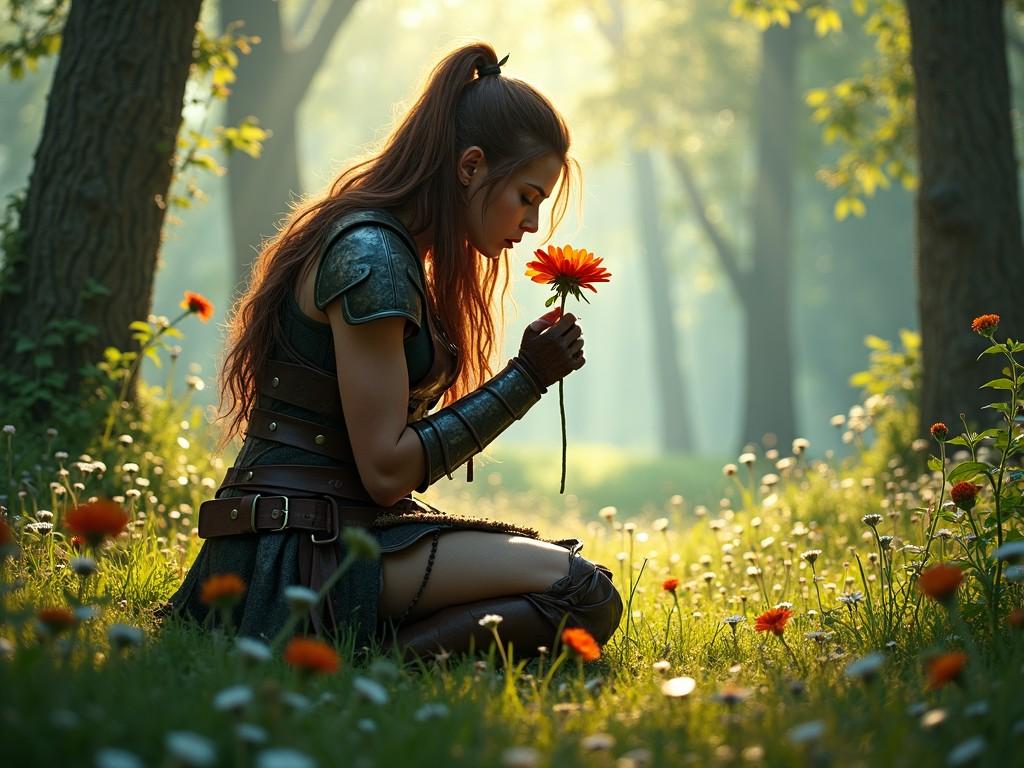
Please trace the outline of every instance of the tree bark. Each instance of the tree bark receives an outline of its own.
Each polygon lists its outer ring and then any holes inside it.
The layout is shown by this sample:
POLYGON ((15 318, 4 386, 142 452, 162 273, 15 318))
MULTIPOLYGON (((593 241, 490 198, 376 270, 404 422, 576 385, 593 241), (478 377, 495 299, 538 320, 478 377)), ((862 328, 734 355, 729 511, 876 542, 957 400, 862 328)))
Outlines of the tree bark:
MULTIPOLYGON (((676 331, 671 288, 672 276, 665 254, 665 247, 661 224, 659 193, 650 150, 631 142, 629 148, 635 192, 636 218, 642 241, 642 252, 654 341, 657 406, 656 411, 659 428, 659 449, 666 453, 684 453, 693 451, 696 446, 688 388, 680 363, 684 340, 676 331)), ((603 9, 592 5, 590 14, 615 53, 621 57, 626 47, 626 30, 625 9, 621 0, 617 0, 603 9)))
POLYGON ((690 415, 689 398, 679 359, 681 343, 676 332, 671 291, 673 280, 665 255, 665 246, 660 224, 658 189, 650 151, 634 147, 630 151, 635 187, 637 219, 640 226, 643 258, 654 338, 655 368, 658 402, 659 445, 662 452, 675 453, 691 452, 695 448, 694 425, 690 415))
POLYGON ((355 0, 333 0, 308 43, 301 50, 292 50, 287 46, 277 3, 270 0, 221 0, 222 18, 226 22, 244 19, 243 33, 257 35, 262 39, 249 55, 240 57, 236 82, 228 99, 227 120, 229 125, 237 125, 249 116, 258 118, 262 127, 271 131, 258 160, 236 151, 228 157, 229 201, 234 271, 237 288, 243 288, 263 240, 273 235, 295 196, 302 192, 296 139, 297 135, 296 118, 299 107, 337 32, 354 5, 355 0))
MULTIPOLYGON (((37 380, 48 371, 61 377, 65 392, 78 392, 82 367, 99 361, 106 346, 128 349, 132 342, 128 324, 148 315, 184 94, 201 0, 122 0, 116 2, 74 1, 70 8, 21 221, 19 251, 8 255, 3 282, 16 290, 0 301, 0 357, 4 362, 4 382, 37 380)), ((0 402, 12 396, 26 393, 0 392, 0 402)))
POLYGON ((793 242, 792 234, 795 145, 797 134, 797 63, 800 45, 799 17, 794 19, 791 27, 772 26, 763 33, 759 94, 757 146, 758 173, 753 204, 753 267, 743 285, 747 332, 745 354, 745 408, 742 439, 760 441, 765 434, 773 433, 784 452, 795 435, 794 392, 794 360, 792 342, 790 285, 793 242))
POLYGON ((770 433, 783 451, 795 435, 794 378, 790 296, 795 145, 797 133, 797 63, 800 46, 799 18, 794 18, 791 28, 773 26, 763 32, 756 146, 758 170, 753 203, 753 248, 750 268, 741 267, 737 250, 707 215, 707 204, 685 155, 675 154, 671 161, 698 220, 739 300, 744 314, 744 411, 740 444, 761 440, 770 433))
POLYGON ((993 312, 1002 315, 1001 336, 1024 337, 1024 306, 1017 295, 1024 280, 1024 249, 1022 245, 1017 169, 1010 114, 1011 106, 1002 0, 980 0, 967 4, 951 0, 907 0, 912 44, 911 58, 916 87, 916 119, 920 182, 917 197, 915 266, 919 289, 918 307, 922 337, 923 378, 921 432, 940 419, 956 430, 961 411, 974 423, 991 422, 997 415, 980 407, 997 398, 993 390, 978 390, 980 383, 998 374, 998 361, 988 356, 980 364, 974 359, 987 344, 968 329, 973 316, 993 312))

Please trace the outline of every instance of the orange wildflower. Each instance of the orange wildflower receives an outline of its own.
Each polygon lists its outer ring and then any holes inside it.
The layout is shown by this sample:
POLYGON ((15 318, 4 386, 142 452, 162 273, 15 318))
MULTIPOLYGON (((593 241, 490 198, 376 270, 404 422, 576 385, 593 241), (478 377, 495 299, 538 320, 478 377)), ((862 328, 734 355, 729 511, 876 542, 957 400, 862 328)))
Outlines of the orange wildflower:
POLYGON ((600 266, 603 260, 584 249, 576 249, 569 245, 561 247, 549 245, 546 251, 540 248, 534 252, 538 260, 528 262, 526 274, 534 282, 551 284, 559 294, 571 293, 578 299, 583 299, 579 289, 586 288, 596 293, 595 283, 608 282, 611 275, 605 268, 600 266))
POLYGON ((971 328, 973 332, 986 336, 991 336, 997 329, 1001 317, 997 314, 984 314, 977 317, 972 321, 971 328))
POLYGON ((784 634, 785 625, 792 616, 792 611, 786 608, 773 608, 766 611, 756 618, 755 630, 759 632, 765 632, 769 631, 776 635, 780 636, 784 634))
POLYGON ((564 629, 561 638, 563 643, 579 656, 584 661, 594 661, 600 658, 601 652, 600 647, 591 634, 585 629, 578 627, 564 629))
POLYGON ((674 577, 663 580, 662 587, 663 591, 673 592, 677 589, 680 583, 680 579, 674 577))
POLYGON ((1016 608, 1007 616, 1007 623, 1012 627, 1018 629, 1024 628, 1024 608, 1016 608))
POLYGON ((928 680, 928 690, 936 690, 951 682, 958 681, 967 662, 967 655, 962 652, 953 652, 936 656, 928 660, 926 667, 928 680))
POLYGON ((945 423, 941 422, 936 422, 931 426, 930 431, 931 435, 936 439, 940 441, 944 441, 948 434, 948 429, 945 423))
POLYGON ((207 605, 216 605, 220 606, 233 604, 246 592, 246 583, 242 578, 232 572, 222 574, 213 574, 204 581, 201 587, 200 601, 207 605))
POLYGON ((290 640, 284 651, 284 658, 285 662, 305 673, 319 673, 330 674, 336 672, 339 666, 339 658, 333 647, 322 641, 313 638, 295 637, 290 640))
POLYGON ((41 609, 37 614, 37 619, 52 635, 57 635, 74 627, 77 622, 76 618, 73 612, 65 608, 54 607, 41 609))
POLYGON ((78 505, 69 512, 66 518, 66 523, 69 529, 75 534, 82 537, 90 546, 98 546, 106 537, 114 538, 121 533, 129 521, 129 517, 126 511, 116 502, 103 499, 78 505))
POLYGON ((4 516, 0 513, 0 548, 7 546, 15 543, 13 534, 4 516))
POLYGON ((926 596, 941 603, 945 602, 955 595, 956 591, 963 579, 963 572, 959 567, 941 563, 922 571, 918 581, 918 588, 926 596))
POLYGON ((180 307, 192 313, 197 314, 202 322, 206 322, 214 315, 214 306, 208 299, 200 294, 189 291, 184 291, 183 298, 180 307))

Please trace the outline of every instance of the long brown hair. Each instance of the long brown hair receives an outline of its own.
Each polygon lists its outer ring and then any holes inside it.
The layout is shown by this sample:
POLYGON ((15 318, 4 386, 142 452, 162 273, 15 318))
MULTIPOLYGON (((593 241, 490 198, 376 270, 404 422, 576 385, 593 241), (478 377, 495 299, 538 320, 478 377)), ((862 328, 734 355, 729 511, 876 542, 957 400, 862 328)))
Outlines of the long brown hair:
POLYGON ((424 260, 428 301, 450 338, 463 352, 457 378, 442 400, 445 405, 471 391, 492 374, 491 361, 495 348, 494 304, 501 309, 501 331, 504 326, 504 300, 509 284, 508 253, 499 259, 484 259, 467 240, 463 217, 467 202, 465 189, 457 182, 456 167, 461 150, 474 145, 482 148, 489 170, 483 184, 485 206, 500 183, 537 158, 553 152, 561 161, 563 171, 551 213, 551 232, 563 218, 576 165, 567 155, 571 137, 563 118, 545 97, 523 81, 501 75, 477 76, 478 67, 497 64, 496 52, 488 44, 476 43, 452 51, 433 69, 418 99, 375 155, 343 171, 323 194, 295 206, 276 235, 266 243, 253 269, 248 287, 228 321, 228 343, 220 382, 221 418, 228 419, 224 442, 243 432, 255 403, 255 386, 272 350, 283 337, 279 310, 301 274, 315 264, 324 247, 331 223, 350 210, 373 208, 407 212, 410 233, 432 232, 432 244, 424 260), (495 287, 503 272, 501 297, 495 303, 495 287))

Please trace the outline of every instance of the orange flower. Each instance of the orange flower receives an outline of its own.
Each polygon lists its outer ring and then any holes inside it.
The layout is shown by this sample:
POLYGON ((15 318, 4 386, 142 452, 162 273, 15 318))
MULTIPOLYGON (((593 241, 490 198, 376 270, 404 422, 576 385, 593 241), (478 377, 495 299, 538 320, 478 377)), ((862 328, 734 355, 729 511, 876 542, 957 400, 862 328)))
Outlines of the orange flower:
POLYGON ((967 655, 962 652, 953 652, 936 656, 928 660, 926 667, 928 680, 928 690, 936 690, 951 682, 958 681, 967 662, 967 655))
POLYGON ((941 563, 927 569, 921 573, 918 582, 918 588, 926 596, 941 603, 945 602, 955 595, 956 591, 963 579, 963 572, 959 567, 941 563))
POLYGON ((0 548, 10 545, 15 543, 13 534, 6 520, 4 515, 0 512, 0 548))
POLYGON ((680 583, 680 579, 674 577, 663 580, 662 587, 663 591, 673 592, 677 589, 680 583))
POLYGON ((305 673, 312 673, 317 672, 327 674, 336 672, 339 666, 339 658, 333 647, 319 640, 312 638, 295 637, 290 640, 285 649, 284 654, 285 662, 305 673))
POLYGON ((65 608, 54 607, 41 609, 37 614, 37 619, 52 635, 57 635, 75 626, 77 622, 75 615, 69 610, 65 608))
POLYGON ((214 315, 214 306, 208 299, 200 294, 185 290, 183 299, 180 305, 181 308, 198 315, 201 321, 206 322, 214 315))
POLYGON ((1016 608, 1007 616, 1007 623, 1012 627, 1018 629, 1024 628, 1024 608, 1016 608))
POLYGON ((200 601, 206 605, 223 606, 232 605, 246 592, 246 583, 242 578, 232 572, 223 574, 213 574, 204 581, 201 587, 200 601))
POLYGON ((580 657, 584 661, 594 661, 600 658, 601 652, 600 647, 591 634, 585 629, 577 627, 563 629, 561 641, 580 657))
POLYGON ((778 636, 783 635, 786 624, 793 614, 792 611, 786 608, 774 608, 766 611, 756 618, 755 630, 759 632, 764 632, 769 631, 778 636))
POLYGON ((578 299, 583 299, 579 288, 586 288, 596 293, 595 283, 608 282, 611 275, 606 269, 600 266, 603 259, 596 257, 584 249, 576 249, 568 245, 560 248, 549 244, 546 251, 539 249, 534 252, 538 260, 528 262, 526 274, 534 282, 551 284, 559 294, 572 294, 578 299))
POLYGON ((948 434, 948 429, 945 423, 941 422, 936 422, 931 426, 930 431, 931 435, 936 439, 940 441, 944 441, 948 434))
POLYGON ((997 314, 984 314, 972 320, 971 328, 973 332, 986 336, 991 336, 997 329, 1001 317, 997 314))
POLYGON ((114 538, 120 534, 129 521, 129 517, 126 511, 117 503, 109 500, 98 500, 76 506, 67 514, 66 523, 69 529, 75 534, 82 537, 91 546, 97 546, 107 537, 114 538))

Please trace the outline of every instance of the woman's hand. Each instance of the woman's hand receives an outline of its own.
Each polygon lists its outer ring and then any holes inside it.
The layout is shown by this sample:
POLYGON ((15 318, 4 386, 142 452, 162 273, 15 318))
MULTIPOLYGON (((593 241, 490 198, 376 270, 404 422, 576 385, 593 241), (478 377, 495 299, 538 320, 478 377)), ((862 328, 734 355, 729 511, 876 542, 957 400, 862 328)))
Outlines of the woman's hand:
POLYGON ((560 317, 561 311, 557 308, 534 321, 525 329, 518 356, 523 361, 542 387, 548 387, 584 365, 582 330, 576 323, 576 317, 570 313, 560 317))

